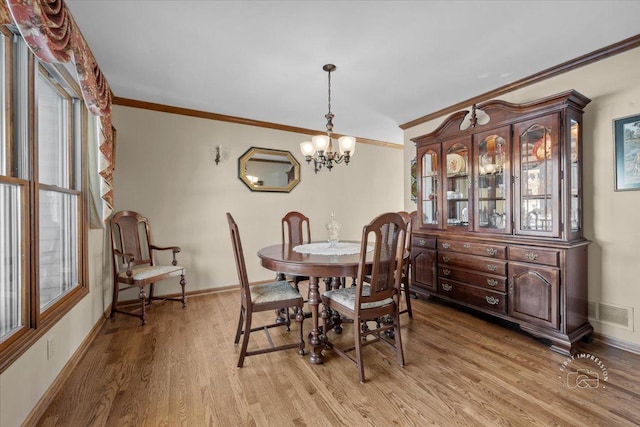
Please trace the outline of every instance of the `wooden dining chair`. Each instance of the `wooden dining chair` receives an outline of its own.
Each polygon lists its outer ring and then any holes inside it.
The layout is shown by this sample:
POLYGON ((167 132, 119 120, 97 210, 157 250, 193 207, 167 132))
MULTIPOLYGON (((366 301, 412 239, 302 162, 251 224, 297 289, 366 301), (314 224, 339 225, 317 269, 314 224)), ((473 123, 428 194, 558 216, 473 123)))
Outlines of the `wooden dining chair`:
POLYGON ((354 345, 343 348, 336 347, 327 339, 325 344, 339 354, 357 365, 361 384, 365 381, 362 348, 381 340, 394 348, 400 366, 404 366, 404 358, 401 341, 399 314, 406 223, 398 213, 391 212, 380 215, 363 228, 359 266, 355 286, 326 291, 322 296, 323 309, 321 314, 325 335, 329 330, 328 320, 335 318, 329 311, 333 310, 354 320, 354 345), (372 256, 371 271, 367 271, 367 255, 372 256), (393 339, 389 338, 384 332, 393 330, 393 339), (370 244, 373 248, 372 253, 367 254, 367 248, 370 244), (375 322, 375 328, 370 328, 366 322, 375 322), (390 319, 390 323, 383 322, 384 317, 390 319), (355 358, 350 355, 350 351, 355 351, 355 358))
POLYGON ((247 275, 245 261, 238 227, 231 214, 226 213, 229 226, 239 282, 241 287, 241 307, 237 330, 234 342, 237 346, 240 336, 244 334, 237 366, 242 368, 245 357, 276 351, 299 347, 299 354, 304 355, 303 325, 304 317, 302 310, 304 302, 302 296, 286 281, 280 281, 250 286, 247 275), (295 319, 299 324, 299 341, 278 346, 274 345, 268 330, 275 327, 283 326, 290 331, 290 321, 287 310, 292 307, 297 307, 295 319), (283 322, 277 322, 266 325, 252 327, 253 314, 259 312, 284 309, 287 314, 283 322), (259 330, 265 330, 270 347, 262 349, 247 351, 250 334, 259 330))
MULTIPOLYGON (((309 218, 300 212, 294 211, 289 211, 282 219, 282 243, 293 247, 311 242, 310 231, 310 225, 309 218)), ((286 275, 286 279, 292 282, 297 290, 299 290, 298 284, 301 282, 310 279, 306 276, 294 276, 286 275)))
MULTIPOLYGON (((410 269, 411 257, 409 256, 411 248, 411 241, 412 219, 417 213, 416 211, 410 213, 406 211, 398 211, 398 213, 402 218, 406 225, 405 251, 405 256, 403 260, 403 266, 401 270, 402 275, 401 284, 401 290, 405 297, 405 302, 406 308, 400 310, 400 314, 408 313, 410 319, 413 317, 411 305, 411 295, 409 291, 410 281, 410 269)), ((369 280, 371 276, 366 276, 365 281, 369 280)), ((391 331, 387 331, 389 336, 392 336, 391 331)), ((389 236, 382 236, 386 239, 389 236)))
POLYGON ((146 324, 146 311, 145 306, 151 304, 152 300, 165 300, 180 301, 183 307, 186 307, 185 281, 185 269, 177 264, 176 254, 182 250, 178 246, 163 247, 155 246, 152 242, 149 222, 147 218, 134 211, 118 211, 109 218, 109 224, 113 257, 113 295, 110 315, 112 319, 118 313, 139 317, 144 325, 146 324), (173 277, 180 277, 181 297, 154 296, 154 284, 173 277), (137 286, 139 292, 140 308, 135 310, 125 310, 118 305, 120 291, 137 286), (173 258, 170 265, 157 264, 154 255, 155 251, 172 251, 173 258), (149 284, 149 296, 144 289, 149 284))

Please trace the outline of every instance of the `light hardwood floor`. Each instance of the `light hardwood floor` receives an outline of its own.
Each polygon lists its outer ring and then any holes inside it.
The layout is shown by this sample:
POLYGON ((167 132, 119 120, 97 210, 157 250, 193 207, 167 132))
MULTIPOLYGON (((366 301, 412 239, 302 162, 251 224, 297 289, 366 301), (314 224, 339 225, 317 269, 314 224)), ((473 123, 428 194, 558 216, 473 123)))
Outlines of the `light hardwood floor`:
MULTIPOLYGON (((139 320, 121 315, 107 323, 38 425, 47 426, 423 426, 428 425, 513 426, 526 425, 597 426, 640 425, 640 356, 597 343, 581 344, 579 352, 597 357, 602 365, 586 359, 573 360, 549 350, 547 346, 518 330, 431 300, 413 300, 414 319, 402 315, 402 336, 406 362, 404 369, 397 365, 393 351, 381 342, 364 349, 366 384, 359 384, 356 366, 327 350, 324 365, 312 365, 294 350, 248 357, 243 368, 236 368, 238 349, 232 344, 239 310, 238 290, 189 298, 187 309, 173 302, 154 303, 148 313, 148 324, 141 328, 139 320), (577 369, 590 369, 592 386, 597 374, 598 388, 574 388, 577 369)), ((291 333, 271 332, 276 341, 295 337, 295 322, 291 333)), ((266 346, 265 333, 253 333, 253 346, 266 346)), ((330 336, 335 339, 351 339, 351 325, 347 324, 342 337, 330 336)), ((311 320, 305 321, 305 337, 311 326, 311 320)))

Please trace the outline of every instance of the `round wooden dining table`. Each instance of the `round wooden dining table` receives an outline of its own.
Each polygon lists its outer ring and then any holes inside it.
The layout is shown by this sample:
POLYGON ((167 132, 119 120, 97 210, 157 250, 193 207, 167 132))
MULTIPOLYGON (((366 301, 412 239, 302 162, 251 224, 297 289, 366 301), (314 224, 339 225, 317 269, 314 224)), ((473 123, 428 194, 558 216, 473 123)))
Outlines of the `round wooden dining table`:
MULTIPOLYGON (((310 362, 314 364, 323 364, 322 350, 324 346, 324 338, 322 334, 327 332, 319 329, 319 305, 321 301, 319 290, 319 278, 330 278, 334 287, 338 286, 338 278, 345 277, 356 277, 360 257, 360 253, 345 255, 322 255, 296 252, 290 244, 277 244, 262 248, 258 252, 258 256, 261 260, 261 265, 267 269, 281 273, 309 277, 309 287, 308 302, 310 309, 313 323, 309 340, 311 345, 310 362)), ((372 251, 367 256, 367 264, 371 263, 372 251)), ((344 242, 359 244, 359 242, 344 242)))

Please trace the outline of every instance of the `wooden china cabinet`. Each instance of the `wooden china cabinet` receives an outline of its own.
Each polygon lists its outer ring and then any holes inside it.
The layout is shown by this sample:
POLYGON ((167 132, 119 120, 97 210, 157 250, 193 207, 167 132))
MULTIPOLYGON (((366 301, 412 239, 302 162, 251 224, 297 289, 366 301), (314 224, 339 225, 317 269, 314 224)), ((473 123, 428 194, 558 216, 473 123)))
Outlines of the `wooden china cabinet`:
POLYGON ((570 355, 576 342, 592 333, 587 314, 587 240, 583 237, 582 186, 582 112, 589 99, 573 90, 525 104, 514 104, 498 100, 493 100, 453 114, 431 133, 413 139, 417 146, 418 216, 413 232, 411 290, 424 296, 435 296, 518 324, 521 329, 537 337, 549 339, 552 350, 570 355))

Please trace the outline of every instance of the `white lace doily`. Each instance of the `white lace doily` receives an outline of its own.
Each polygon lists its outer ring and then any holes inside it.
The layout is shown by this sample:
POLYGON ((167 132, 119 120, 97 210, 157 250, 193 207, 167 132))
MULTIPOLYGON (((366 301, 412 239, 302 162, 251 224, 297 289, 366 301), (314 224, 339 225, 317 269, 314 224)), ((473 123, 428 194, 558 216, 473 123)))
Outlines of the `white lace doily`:
MULTIPOLYGON (((347 255, 360 253, 360 243, 353 243, 339 242, 332 248, 328 242, 321 242, 319 243, 314 243, 299 245, 294 247, 293 250, 299 253, 319 255, 347 255)), ((370 246, 367 247, 367 253, 374 249, 370 246)))

